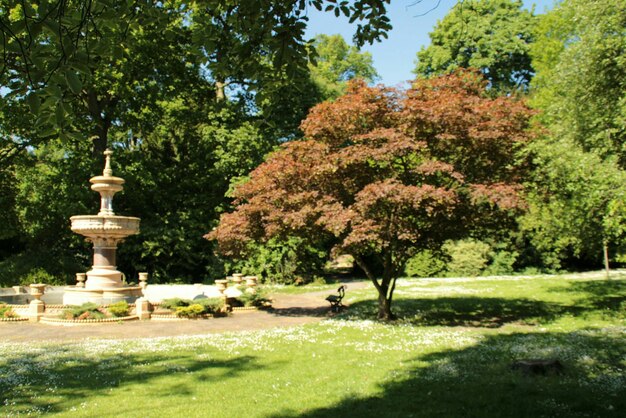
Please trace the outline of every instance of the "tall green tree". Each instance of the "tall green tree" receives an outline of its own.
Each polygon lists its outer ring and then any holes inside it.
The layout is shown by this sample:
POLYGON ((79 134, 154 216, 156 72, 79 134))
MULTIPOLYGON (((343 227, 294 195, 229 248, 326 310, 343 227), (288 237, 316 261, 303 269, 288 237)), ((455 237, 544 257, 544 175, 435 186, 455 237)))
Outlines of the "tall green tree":
POLYGON ((250 2, 235 2, 228 0, 209 0, 127 1, 93 0, 86 2, 76 0, 38 1, 2 0, 0 4, 0 41, 3 59, 0 69, 0 84, 8 88, 7 102, 28 103, 35 117, 38 136, 44 139, 58 133, 64 136, 88 134, 94 141, 94 154, 99 154, 105 149, 107 130, 131 109, 141 105, 132 106, 133 100, 152 95, 155 87, 168 86, 170 92, 183 88, 190 81, 182 75, 187 73, 196 78, 203 69, 203 78, 214 85, 213 93, 218 99, 223 98, 225 87, 228 83, 259 90, 258 80, 268 73, 292 72, 306 66, 308 49, 304 36, 307 7, 324 8, 349 17, 352 22, 358 22, 355 38, 358 43, 371 42, 385 35, 391 27, 385 13, 386 0, 360 0, 348 1, 302 0, 250 2), (87 133, 83 126, 86 121, 89 127, 87 133))
POLYGON ((390 28, 385 12, 386 0, 327 1, 323 0, 242 3, 229 0, 145 0, 123 1, 101 0, 0 0, 0 83, 3 95, 0 105, 0 177, 6 178, 7 198, 0 203, 10 208, 5 213, 28 251, 41 254, 67 253, 76 242, 67 227, 67 217, 88 210, 74 207, 72 202, 91 202, 86 181, 101 169, 101 152, 107 145, 115 147, 122 167, 118 172, 127 179, 129 196, 136 185, 149 195, 134 202, 123 193, 118 200, 120 212, 144 217, 145 243, 129 240, 127 250, 120 250, 120 264, 135 256, 141 266, 150 266, 163 279, 170 270, 173 278, 199 280, 214 260, 204 241, 194 238, 194 225, 212 223, 227 202, 224 196, 232 178, 242 175, 257 164, 278 139, 294 133, 300 120, 290 105, 295 94, 280 95, 292 76, 307 72, 308 43, 304 38, 308 6, 347 16, 356 24, 356 42, 371 42, 385 35, 390 28), (240 100, 239 93, 225 98, 220 97, 230 87, 250 100, 240 100), (151 203, 149 189, 161 198, 151 203))
POLYGON ((320 88, 323 99, 335 99, 345 92, 347 81, 358 78, 370 83, 380 78, 373 65, 373 60, 371 54, 367 52, 361 52, 356 46, 350 45, 344 40, 342 36, 338 35, 317 35, 313 44, 316 54, 315 62, 308 65, 313 81, 320 88))
POLYGON ((545 265, 553 270, 577 264, 582 267, 591 267, 600 265, 603 261, 608 264, 608 251, 615 253, 616 246, 623 242, 626 237, 626 172, 619 167, 616 158, 602 159, 596 153, 584 151, 579 144, 563 139, 558 141, 542 138, 529 147, 533 169, 527 186, 529 209, 521 219, 521 230, 530 235, 533 246, 538 249, 545 265))
POLYGON ((531 53, 537 74, 531 85, 533 92, 531 104, 542 111, 540 119, 550 130, 552 138, 565 138, 581 145, 583 150, 596 152, 602 157, 617 156, 622 168, 626 167, 626 29, 626 3, 620 0, 564 0, 540 19, 531 53))
POLYGON ((523 222, 524 229, 531 232, 532 240, 542 252, 549 265, 557 268, 578 264, 598 266, 603 258, 608 266, 608 256, 624 243, 626 197, 624 190, 626 159, 626 4, 619 0, 564 0, 540 18, 536 30, 536 39, 531 48, 531 54, 537 73, 531 84, 531 104, 540 111, 537 117, 544 125, 542 140, 531 148, 535 167, 533 181, 529 186, 530 210, 523 222))
POLYGON ((523 9, 523 0, 465 0, 454 5, 451 10, 436 26, 430 34, 431 45, 421 48, 417 55, 417 61, 414 73, 419 77, 429 77, 451 72, 458 68, 476 68, 481 70, 490 82, 491 86, 495 91, 506 93, 527 88, 533 74, 529 51, 533 38, 534 17, 532 12, 523 9))

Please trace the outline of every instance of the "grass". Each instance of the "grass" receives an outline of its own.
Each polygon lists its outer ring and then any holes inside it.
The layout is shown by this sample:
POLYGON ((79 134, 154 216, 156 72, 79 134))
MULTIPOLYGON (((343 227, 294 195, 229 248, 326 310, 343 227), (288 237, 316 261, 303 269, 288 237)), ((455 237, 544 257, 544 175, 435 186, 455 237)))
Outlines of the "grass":
POLYGON ((397 292, 396 311, 405 317, 394 324, 381 324, 370 320, 375 309, 373 289, 349 291, 346 298, 352 307, 341 315, 319 323, 292 328, 202 336, 124 340, 90 340, 65 344, 0 343, 0 416, 18 415, 159 417, 164 416, 219 417, 325 417, 330 416, 401 417, 622 417, 626 407, 626 278, 609 281, 562 276, 531 279, 401 280, 397 292), (565 365, 563 374, 526 375, 509 367, 514 360, 555 357, 565 365))

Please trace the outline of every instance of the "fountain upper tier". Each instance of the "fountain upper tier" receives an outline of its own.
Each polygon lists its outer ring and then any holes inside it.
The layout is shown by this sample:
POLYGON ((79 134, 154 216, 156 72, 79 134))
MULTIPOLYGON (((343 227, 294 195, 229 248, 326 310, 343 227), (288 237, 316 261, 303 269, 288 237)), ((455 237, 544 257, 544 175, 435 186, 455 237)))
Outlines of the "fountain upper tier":
POLYGON ((72 231, 84 236, 93 243, 93 265, 91 270, 86 273, 87 278, 83 287, 68 287, 64 293, 64 304, 78 304, 86 302, 109 303, 119 300, 132 300, 141 295, 141 287, 126 286, 122 280, 123 274, 116 268, 116 249, 119 242, 130 235, 137 234, 139 230, 140 218, 115 215, 113 208, 113 196, 118 192, 123 190, 124 179, 112 176, 111 163, 112 151, 106 149, 105 154, 106 159, 103 174, 90 179, 92 189, 100 194, 101 198, 100 210, 97 215, 78 215, 70 218, 72 231))
POLYGON ((139 232, 139 227, 140 219, 135 217, 115 216, 113 208, 113 196, 118 192, 123 190, 124 179, 112 175, 111 160, 112 151, 107 149, 104 153, 105 157, 105 166, 102 175, 93 177, 89 180, 92 184, 91 189, 97 192, 101 195, 101 206, 98 215, 84 215, 74 216, 70 218, 72 231, 92 239, 97 239, 120 240, 128 236, 139 232))

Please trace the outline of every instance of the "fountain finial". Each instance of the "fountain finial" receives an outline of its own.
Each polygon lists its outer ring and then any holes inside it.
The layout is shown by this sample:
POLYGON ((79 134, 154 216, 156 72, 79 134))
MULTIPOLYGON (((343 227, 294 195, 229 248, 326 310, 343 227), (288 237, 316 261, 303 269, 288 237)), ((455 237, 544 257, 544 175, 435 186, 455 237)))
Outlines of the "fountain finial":
POLYGON ((105 166, 103 172, 103 176, 109 177, 112 176, 113 172, 111 166, 111 156, 113 155, 113 151, 107 148, 104 152, 105 158, 105 166))

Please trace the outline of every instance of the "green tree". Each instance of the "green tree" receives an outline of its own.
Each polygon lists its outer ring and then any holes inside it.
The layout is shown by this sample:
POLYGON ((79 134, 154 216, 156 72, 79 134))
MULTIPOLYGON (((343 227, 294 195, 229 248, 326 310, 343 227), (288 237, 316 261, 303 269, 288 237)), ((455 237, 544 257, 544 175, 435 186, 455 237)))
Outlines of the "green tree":
POLYGON ((419 77, 429 77, 451 72, 458 68, 476 68, 481 70, 490 82, 492 88, 499 92, 508 92, 527 89, 533 73, 529 51, 533 38, 534 17, 532 12, 522 9, 523 4, 522 0, 465 0, 456 4, 430 34, 431 45, 421 48, 417 55, 417 61, 414 73, 419 77))
POLYGON ((367 52, 361 52, 354 46, 348 45, 341 35, 317 35, 313 44, 316 54, 316 58, 314 63, 309 64, 309 68, 313 81, 321 89, 323 99, 335 99, 345 92, 347 81, 359 78, 371 83, 377 80, 379 76, 374 68, 371 54, 367 52))
POLYGON ((534 167, 532 178, 527 187, 529 207, 528 213, 521 220, 522 230, 530 234, 532 244, 541 252, 545 265, 554 269, 564 267, 568 261, 576 260, 584 265, 599 265, 609 244, 618 245, 623 241, 626 224, 626 173, 620 169, 615 158, 603 161, 596 153, 584 151, 580 145, 567 140, 553 141, 540 140, 534 143, 530 148, 534 167))
POLYGON ((622 168, 626 167, 626 47, 626 3, 620 0, 565 0, 541 18, 537 29, 536 42, 532 45, 531 54, 538 73, 531 85, 533 92, 531 104, 542 111, 540 118, 549 129, 553 138, 566 138, 582 146, 583 150, 597 152, 601 157, 618 156, 622 168))
POLYGON ((360 44, 378 39, 391 28, 385 9, 386 0, 325 1, 319 0, 275 2, 271 1, 239 3, 228 0, 213 0, 124 1, 96 0, 85 2, 76 0, 40 1, 1 0, 0 5, 0 38, 3 58, 0 70, 0 84, 8 88, 7 101, 13 106, 2 111, 22 111, 26 102, 36 118, 37 135, 28 138, 30 146, 59 132, 62 136, 89 137, 94 139, 94 155, 100 155, 106 146, 108 129, 130 111, 139 112, 146 102, 141 100, 173 92, 193 81, 183 75, 212 83, 212 93, 219 99, 223 98, 225 85, 232 84, 258 91, 261 78, 267 83, 267 74, 297 71, 306 67, 308 50, 304 35, 307 19, 305 9, 309 6, 342 14, 357 22, 355 40, 360 44))
POLYGON ((626 33, 626 4, 619 0, 564 0, 548 13, 540 17, 536 32, 536 42, 532 45, 531 53, 537 73, 531 84, 531 104, 541 111, 537 117, 545 127, 541 141, 536 142, 530 149, 535 166, 533 181, 529 186, 531 209, 521 225, 531 233, 532 241, 542 252, 547 264, 555 268, 576 264, 598 266, 604 252, 607 268, 610 253, 623 244, 625 223, 623 208, 625 204, 624 186, 626 157, 626 33))

